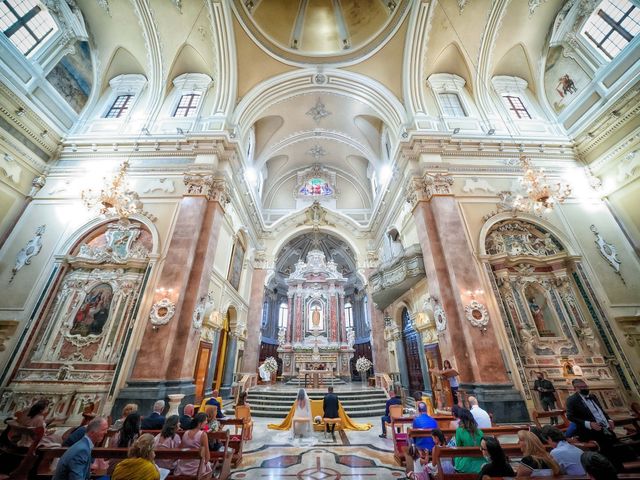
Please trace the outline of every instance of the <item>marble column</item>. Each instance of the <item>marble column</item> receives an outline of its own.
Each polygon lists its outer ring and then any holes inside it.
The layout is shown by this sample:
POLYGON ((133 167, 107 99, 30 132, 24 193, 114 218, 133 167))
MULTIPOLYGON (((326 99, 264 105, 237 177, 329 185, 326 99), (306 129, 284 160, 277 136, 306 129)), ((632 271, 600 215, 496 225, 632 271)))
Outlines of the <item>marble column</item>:
POLYGON ((223 375, 222 386, 220 390, 220 394, 223 398, 227 398, 230 394, 233 381, 238 341, 236 334, 234 332, 229 335, 229 343, 227 347, 227 351, 225 361, 225 369, 223 375))
POLYGON ((330 342, 337 342, 337 318, 338 314, 337 309, 338 301, 338 297, 336 292, 332 286, 329 291, 331 292, 329 296, 329 333, 328 337, 330 342))
MULTIPOLYGON (((399 364, 407 365, 406 358, 406 354, 402 337, 403 336, 399 333, 394 336, 396 355, 398 359, 399 364)), ((403 388, 409 389, 410 384, 409 379, 407 368, 400 368, 399 370, 401 381, 403 388)))
POLYGON ((370 316, 372 324, 371 333, 371 346, 375 373, 389 373, 389 358, 385 340, 384 337, 384 330, 385 326, 383 312, 375 308, 371 297, 369 297, 368 305, 370 310, 370 316))
POLYGON ((205 396, 210 396, 213 389, 214 374, 217 362, 218 361, 217 356, 220 340, 220 331, 216 330, 214 334, 213 333, 211 356, 206 378, 205 383, 205 396))
POLYGON ((423 384, 424 385, 423 392, 429 396, 432 396, 432 390, 430 378, 429 373, 428 365, 425 352, 422 333, 418 332, 417 333, 419 349, 419 357, 421 368, 423 384))
POLYGON ((249 334, 245 342, 243 367, 244 373, 257 373, 258 367, 260 344, 260 335, 257 333, 260 331, 262 322, 262 312, 264 301, 264 284, 268 270, 261 268, 254 268, 252 278, 248 312, 247 319, 247 331, 249 334))
MULTIPOLYGON (((345 343, 347 342, 346 325, 345 311, 344 307, 345 303, 344 298, 344 294, 342 291, 339 296, 339 313, 338 317, 341 319, 339 323, 340 323, 340 337, 339 341, 345 343)), ((352 304, 352 319, 353 315, 354 309, 352 304)))
POLYGON ((288 292, 287 300, 288 298, 288 315, 287 328, 286 341, 290 343, 293 341, 294 316, 294 304, 292 300, 292 294, 288 292))
MULTIPOLYGON (((529 419, 522 397, 513 387, 506 370, 494 325, 500 318, 492 318, 484 331, 475 327, 466 319, 464 307, 472 300, 463 293, 481 288, 482 283, 472 247, 467 240, 467 233, 457 202, 452 193, 453 177, 442 173, 426 174, 412 178, 406 188, 423 254, 430 295, 440 300, 447 316, 447 328, 439 337, 439 344, 443 359, 449 359, 460 374, 461 388, 477 395, 480 402, 490 407, 496 421, 529 419)), ((481 296, 476 300, 486 305, 486 299, 481 296)))
POLYGON ((294 300, 295 302, 295 323, 296 325, 294 342, 301 342, 303 338, 304 334, 304 324, 305 322, 303 308, 303 301, 301 293, 299 286, 296 289, 294 300))
POLYGON ((193 312, 200 298, 207 296, 210 280, 209 269, 213 262, 224 217, 224 206, 230 201, 225 180, 215 178, 210 174, 185 174, 185 182, 188 192, 180 202, 174 229, 168 247, 160 275, 155 286, 149 288, 166 289, 154 295, 154 303, 166 296, 175 304, 175 314, 167 324, 155 327, 148 321, 149 312, 141 312, 140 320, 145 322, 144 340, 140 345, 131 374, 114 405, 114 411, 120 411, 123 405, 132 401, 139 404, 141 411, 149 410, 155 400, 166 398, 168 394, 185 394, 185 403, 193 402, 195 394, 193 373, 197 356, 200 331, 193 328, 193 312))

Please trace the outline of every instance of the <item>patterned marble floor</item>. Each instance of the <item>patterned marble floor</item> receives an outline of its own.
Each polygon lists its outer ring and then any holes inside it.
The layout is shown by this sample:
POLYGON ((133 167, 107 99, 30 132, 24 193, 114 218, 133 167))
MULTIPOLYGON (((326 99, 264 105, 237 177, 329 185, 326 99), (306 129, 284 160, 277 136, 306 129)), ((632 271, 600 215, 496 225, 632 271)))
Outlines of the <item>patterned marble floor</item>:
POLYGON ((274 419, 255 419, 253 439, 245 444, 243 463, 237 468, 233 469, 231 478, 235 480, 239 479, 256 480, 260 479, 319 480, 397 479, 404 478, 404 469, 398 466, 393 459, 391 440, 379 439, 379 417, 368 419, 358 419, 358 423, 371 422, 374 426, 370 431, 358 432, 349 431, 336 434, 336 443, 329 438, 325 438, 323 433, 316 432, 311 440, 290 440, 288 432, 282 432, 266 429, 267 423, 273 423, 274 419))

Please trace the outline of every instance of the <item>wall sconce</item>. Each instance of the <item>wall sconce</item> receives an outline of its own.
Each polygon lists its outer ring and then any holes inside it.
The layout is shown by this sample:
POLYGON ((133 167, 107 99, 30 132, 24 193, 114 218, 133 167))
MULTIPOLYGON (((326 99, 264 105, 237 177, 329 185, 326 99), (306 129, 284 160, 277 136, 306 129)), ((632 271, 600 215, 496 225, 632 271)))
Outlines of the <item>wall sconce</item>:
POLYGON ((173 299, 173 289, 159 288, 155 290, 156 295, 163 297, 161 299, 153 304, 150 314, 149 320, 153 326, 153 330, 157 331, 159 326, 165 325, 174 317, 176 309, 175 301, 173 299))
POLYGON ((473 290, 475 291, 468 290, 465 292, 467 296, 468 296, 473 300, 475 300, 477 296, 484 294, 484 290, 480 289, 473 290))

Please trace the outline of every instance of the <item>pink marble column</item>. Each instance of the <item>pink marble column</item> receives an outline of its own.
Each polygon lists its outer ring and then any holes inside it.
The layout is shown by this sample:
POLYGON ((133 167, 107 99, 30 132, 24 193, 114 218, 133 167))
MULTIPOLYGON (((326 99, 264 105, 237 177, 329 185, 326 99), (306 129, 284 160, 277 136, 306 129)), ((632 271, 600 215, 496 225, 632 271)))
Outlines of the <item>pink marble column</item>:
MULTIPOLYGON (((389 357, 384 335, 384 317, 383 312, 375 308, 373 299, 368 292, 369 298, 367 303, 369 310, 369 317, 371 320, 371 343, 374 368, 377 373, 389 373, 389 357)), ((374 272, 371 268, 365 273, 367 278, 374 272)))
MULTIPOLYGON (((439 345, 443 359, 450 359, 459 372, 461 381, 467 383, 508 383, 509 379, 500 352, 500 348, 492 322, 498 322, 498 318, 492 318, 484 334, 479 328, 473 327, 465 317, 464 307, 472 300, 462 293, 481 288, 481 280, 477 270, 472 247, 468 242, 464 225, 455 197, 441 193, 430 198, 419 198, 414 205, 413 215, 419 239, 424 255, 424 262, 431 295, 439 299, 447 316, 447 329, 439 336, 439 345)), ((479 296, 478 301, 486 305, 486 300, 479 296)))
POLYGON ((286 342, 292 342, 294 319, 294 312, 293 307, 292 296, 288 295, 288 318, 287 325, 286 342))
POLYGON ((304 333, 304 314, 303 310, 302 297, 299 291, 296 290, 294 300, 295 298, 296 322, 296 331, 295 342, 301 342, 303 338, 304 333))
POLYGON ((339 304, 338 317, 340 320, 340 329, 341 335, 340 342, 347 343, 346 326, 345 324, 346 320, 344 313, 344 305, 345 303, 344 298, 344 294, 342 291, 339 296, 339 304))
MULTIPOLYGON (((196 196, 186 196, 181 200, 173 234, 170 240, 163 267, 155 288, 173 289, 173 293, 167 294, 176 306, 174 317, 166 324, 154 330, 151 324, 147 321, 143 341, 137 354, 130 380, 175 380, 192 381, 200 334, 199 330, 193 329, 192 318, 194 309, 199 299, 207 294, 210 280, 208 266, 212 264, 216 250, 224 214, 219 197, 212 201, 208 201, 208 194, 200 194, 196 196)), ((153 301, 159 301, 164 295, 157 293, 153 301)))
POLYGON ((331 293, 329 299, 330 317, 329 342, 337 342, 337 306, 338 298, 335 292, 331 293))
POLYGON ((264 293, 264 285, 267 273, 267 270, 260 268, 255 268, 252 275, 248 314, 247 317, 247 336, 244 349, 243 373, 256 373, 258 368, 260 345, 259 341, 260 337, 259 333, 261 328, 264 293))

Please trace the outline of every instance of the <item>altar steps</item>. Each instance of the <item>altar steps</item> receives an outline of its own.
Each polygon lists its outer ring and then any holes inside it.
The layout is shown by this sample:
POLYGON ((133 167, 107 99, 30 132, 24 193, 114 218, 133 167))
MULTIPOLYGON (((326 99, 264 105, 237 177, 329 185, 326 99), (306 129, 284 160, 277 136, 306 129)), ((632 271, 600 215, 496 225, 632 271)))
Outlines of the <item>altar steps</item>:
MULTIPOLYGON (((347 383, 340 378, 334 377, 329 378, 325 377, 322 380, 322 386, 325 387, 330 385, 333 386, 340 385, 344 385, 347 383)), ((305 387, 305 382, 303 378, 296 377, 291 379, 286 382, 286 386, 299 387, 305 387)), ((307 378, 307 386, 311 386, 311 380, 307 378)))
MULTIPOLYGON (((336 392, 347 414, 353 418, 363 417, 380 416, 384 415, 385 405, 387 398, 384 389, 372 388, 340 392, 338 388, 336 392)), ((286 391, 278 390, 271 391, 250 389, 248 393, 248 401, 251 406, 251 415, 257 417, 285 418, 296 398, 297 390, 286 391)), ((309 399, 316 400, 322 399, 326 393, 326 391, 308 391, 309 399)))

